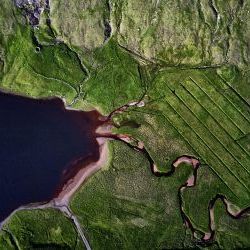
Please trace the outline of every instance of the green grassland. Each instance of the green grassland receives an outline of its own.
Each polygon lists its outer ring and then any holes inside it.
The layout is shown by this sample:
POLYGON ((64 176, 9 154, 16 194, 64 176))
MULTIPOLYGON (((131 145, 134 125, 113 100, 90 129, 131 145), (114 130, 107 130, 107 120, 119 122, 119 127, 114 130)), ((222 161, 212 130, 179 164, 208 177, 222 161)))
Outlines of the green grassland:
MULTIPOLYGON (((159 73, 152 83, 147 93, 149 101, 144 108, 134 108, 128 111, 128 113, 144 113, 144 117, 149 116, 153 120, 155 116, 160 116, 164 119, 158 122, 164 123, 164 125, 176 130, 183 141, 193 150, 194 154, 210 167, 222 182, 225 186, 226 190, 230 190, 230 198, 243 207, 248 206, 250 197, 249 188, 249 153, 237 140, 247 135, 250 129, 249 122, 250 117, 248 105, 245 100, 239 97, 233 88, 226 95, 222 93, 223 88, 228 88, 225 82, 218 77, 212 81, 208 78, 211 74, 214 77, 215 72, 212 71, 184 70, 180 76, 178 71, 174 70, 166 70, 159 73)), ((152 150, 151 157, 159 155, 159 152, 165 152, 167 147, 159 149, 157 145, 166 144, 160 140, 165 137, 144 130, 144 136, 143 141, 150 143, 152 150), (152 141, 149 136, 156 136, 157 143, 152 145, 152 141)), ((140 132, 142 127, 123 129, 121 117, 123 115, 125 120, 131 119, 135 122, 140 124, 136 115, 131 118, 126 113, 121 115, 116 126, 121 126, 121 130, 118 129, 118 132, 128 133, 133 130, 132 134, 137 140, 137 129, 139 132, 138 138, 142 139, 140 132)), ((179 151, 179 155, 189 154, 182 146, 179 151)), ((164 133, 166 137, 163 141, 168 142, 168 134, 164 133)))
MULTIPOLYGON (((219 182, 217 176, 207 166, 203 166, 199 169, 197 178, 198 178, 197 184, 195 187, 186 189, 182 192, 183 206, 185 213, 189 215, 193 225, 199 230, 209 232, 209 208, 208 204, 215 198, 217 194, 225 194, 225 188, 223 184, 219 182)), ((249 214, 238 219, 236 219, 226 213, 225 207, 221 201, 217 200, 214 207, 215 215, 215 221, 216 241, 222 249, 234 249, 242 247, 249 247, 250 245, 247 236, 249 233, 250 224, 249 226, 249 214)), ((240 208, 232 203, 231 207, 236 211, 240 208)))
MULTIPOLYGON (((69 104, 79 95, 81 86, 87 75, 87 73, 82 65, 80 60, 75 52, 70 49, 66 44, 54 41, 52 44, 45 43, 32 28, 28 26, 20 11, 7 1, 1 3, 0 17, 2 20, 0 34, 1 39, 0 48, 0 56, 2 64, 0 74, 1 79, 0 88, 4 90, 34 97, 43 97, 58 96, 65 99, 66 103, 69 104), (37 41, 36 34, 38 38, 37 41)), ((40 34, 42 32, 42 26, 40 34)))
POLYGON ((67 250, 76 249, 80 250, 85 249, 82 242, 79 237, 75 228, 72 222, 59 211, 52 209, 37 209, 33 210, 21 210, 15 213, 5 224, 0 234, 0 250, 17 249, 63 249, 67 250))
MULTIPOLYGON (((205 70, 181 70, 168 70, 161 70, 148 86, 147 97, 145 101, 145 107, 131 108, 122 114, 116 115, 113 119, 117 128, 113 132, 129 134, 137 140, 143 141, 147 150, 159 169, 166 172, 170 170, 171 163, 176 157, 184 154, 197 156, 201 161, 202 167, 198 170, 197 185, 193 188, 189 188, 182 192, 183 209, 195 228, 203 232, 209 232, 209 217, 208 210, 209 202, 218 194, 224 194, 229 201, 240 209, 248 208, 250 203, 249 196, 249 137, 249 105, 246 99, 213 69, 205 70)), ((249 231, 249 224, 244 230, 249 231)), ((234 238, 236 246, 238 241, 234 238)))
POLYGON ((42 46, 39 52, 36 47, 32 42, 32 34, 30 29, 20 25, 17 29, 15 37, 10 38, 8 42, 9 46, 6 50, 7 55, 5 61, 4 74, 1 83, 1 88, 5 90, 15 92, 34 97, 39 97, 58 96, 66 99, 68 103, 72 102, 75 97, 79 92, 79 89, 86 76, 75 53, 70 50, 66 45, 60 44, 53 46, 42 46))
POLYGON ((249 216, 244 217, 238 220, 233 218, 226 214, 225 209, 225 208, 222 203, 223 202, 218 202, 217 204, 216 202, 215 213, 215 218, 217 235, 217 239, 218 247, 226 249, 235 248, 233 249, 248 248, 250 247, 249 238, 249 216))
POLYGON ((92 69, 89 78, 85 83, 83 87, 84 101, 88 104, 98 108, 103 114, 107 115, 115 109, 128 103, 128 101, 136 101, 142 96, 144 87, 140 77, 139 66, 135 59, 132 58, 127 52, 122 50, 113 39, 101 48, 95 50, 92 56, 95 60, 95 64, 91 67, 92 69), (100 82, 102 83, 102 87, 100 89, 100 82))
POLYGON ((91 178, 79 191, 74 197, 71 203, 71 208, 73 212, 84 226, 88 238, 93 249, 165 249, 189 247, 194 246, 188 233, 182 223, 182 219, 179 210, 179 202, 177 194, 179 186, 183 184, 191 172, 191 167, 183 164, 178 170, 173 178, 167 179, 154 177, 150 171, 149 163, 143 155, 131 149, 121 142, 114 142, 109 143, 110 151, 110 164, 91 178))
MULTIPOLYGON (((201 247, 198 241, 202 237, 192 238, 191 233, 183 224, 179 206, 181 198, 184 211, 197 231, 209 232, 209 220, 208 207, 211 200, 218 194, 222 194, 235 206, 242 209, 250 206, 250 91, 249 84, 250 1, 229 0, 197 1, 174 0, 151 1, 140 0, 82 1, 67 2, 58 0, 50 1, 50 9, 42 13, 38 30, 28 25, 22 11, 14 7, 10 1, 4 0, 0 4, 0 89, 37 98, 57 96, 65 99, 66 105, 83 110, 96 109, 106 116, 124 104, 142 99, 146 105, 142 107, 131 107, 121 114, 116 114, 111 118, 115 126, 113 133, 128 134, 137 141, 141 141, 160 171, 169 172, 173 161, 182 154, 198 157, 202 165, 197 174, 197 186, 185 189, 178 198, 178 188, 185 182, 192 171, 190 166, 182 165, 169 177, 156 177, 151 173, 148 160, 142 154, 119 142, 110 142, 110 163, 86 182, 73 198, 71 208, 82 224, 93 249, 160 249, 201 247), (111 30, 111 37, 107 37, 107 25, 111 30), (47 23, 46 18, 50 18, 51 24, 47 23)), ((6 225, 10 230, 1 230, 0 243, 8 249, 15 248, 15 239, 24 247, 32 247, 33 239, 37 239, 39 244, 54 244, 54 249, 69 248, 79 241, 72 225, 61 213, 50 210, 49 214, 59 213, 55 216, 47 215, 47 210, 17 212, 6 225), (49 221, 66 228, 57 235, 44 235, 41 229, 52 226, 49 221), (32 222, 41 217, 37 226, 32 222)), ((215 212, 215 244, 210 247, 227 249, 239 247, 249 247, 247 236, 250 232, 249 216, 238 220, 229 217, 221 203, 216 201, 215 212)))

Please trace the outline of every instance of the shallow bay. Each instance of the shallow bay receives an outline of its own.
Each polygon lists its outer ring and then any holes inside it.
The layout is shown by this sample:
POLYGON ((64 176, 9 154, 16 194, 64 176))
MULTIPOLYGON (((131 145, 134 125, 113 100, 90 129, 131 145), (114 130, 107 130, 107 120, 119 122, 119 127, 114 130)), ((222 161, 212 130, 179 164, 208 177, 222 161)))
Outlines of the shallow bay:
POLYGON ((12 211, 22 205, 38 202, 46 202, 53 198, 60 190, 65 182, 73 176, 80 168, 84 167, 87 163, 98 160, 99 156, 99 146, 95 138, 95 130, 101 122, 98 119, 99 114, 95 111, 91 112, 84 112, 65 109, 63 101, 59 98, 55 98, 48 100, 37 100, 4 93, 0 92, 0 221, 7 217, 12 211))

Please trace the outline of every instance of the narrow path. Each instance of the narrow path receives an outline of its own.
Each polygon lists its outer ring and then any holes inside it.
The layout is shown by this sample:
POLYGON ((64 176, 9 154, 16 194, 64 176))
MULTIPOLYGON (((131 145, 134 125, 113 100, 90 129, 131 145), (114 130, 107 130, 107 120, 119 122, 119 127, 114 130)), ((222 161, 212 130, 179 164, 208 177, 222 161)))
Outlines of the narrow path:
MULTIPOLYGON (((44 204, 33 204, 25 206, 20 207, 12 212, 5 220, 0 223, 0 230, 6 231, 6 229, 2 227, 8 222, 8 221, 16 212, 26 210, 46 209, 51 208, 59 210, 71 220, 74 224, 75 228, 77 232, 84 244, 87 250, 91 250, 91 248, 87 239, 83 231, 83 227, 82 227, 77 218, 71 211, 68 205, 66 204, 62 205, 61 203, 57 204, 58 203, 54 200, 44 204)), ((7 228, 8 234, 9 232, 12 236, 11 230, 10 232, 7 228)), ((15 243, 18 245, 18 244, 16 241, 15 243)), ((15 238, 14 236, 11 237, 15 238)))
POLYGON ((22 206, 12 212, 5 220, 0 223, 0 230, 5 230, 3 227, 6 222, 10 219, 13 214, 19 211, 24 210, 30 210, 51 208, 59 210, 69 218, 70 218, 74 225, 77 232, 85 246, 87 250, 91 250, 90 245, 84 233, 84 230, 77 218, 71 210, 69 206, 71 198, 87 178, 91 176, 106 164, 108 156, 108 147, 106 138, 102 139, 100 138, 96 138, 99 144, 100 150, 100 156, 98 161, 89 164, 82 169, 70 180, 66 183, 62 190, 57 197, 46 203, 36 203, 22 206))
MULTIPOLYGON (((191 188, 196 185, 197 177, 197 172, 200 166, 200 161, 193 156, 183 155, 174 160, 171 166, 171 170, 167 172, 162 172, 158 170, 156 165, 144 145, 143 142, 137 141, 133 138, 127 135, 117 134, 111 134, 109 124, 106 127, 98 128, 96 138, 101 141, 113 140, 117 140, 122 142, 132 149, 142 153, 149 161, 152 174, 158 177, 166 177, 171 176, 179 165, 183 163, 191 165, 193 168, 193 172, 186 181, 178 190, 179 204, 181 215, 185 226, 191 230, 195 239, 199 238, 196 236, 197 232, 203 235, 202 239, 200 240, 200 244, 206 245, 213 242, 215 234, 214 211, 214 207, 217 200, 221 200, 225 206, 227 213, 232 217, 236 219, 243 217, 250 212, 250 207, 235 212, 235 211, 230 210, 230 205, 225 196, 218 194, 209 204, 209 216, 210 226, 209 224, 210 231, 205 233, 198 230, 194 227, 186 214, 185 214, 183 206, 182 193, 186 188, 191 188)), ((15 210, 10 216, 0 223, 0 229, 2 229, 4 224, 8 221, 13 214, 21 210, 27 210, 53 208, 59 210, 65 214, 73 222, 76 230, 87 250, 91 250, 90 245, 84 233, 84 229, 77 218, 70 209, 69 204, 70 198, 86 179, 90 177, 104 165, 105 165, 106 158, 104 155, 99 158, 101 159, 98 164, 94 163, 91 169, 87 169, 86 173, 81 173, 81 179, 77 181, 76 185, 73 185, 73 190, 71 187, 60 195, 56 198, 45 204, 33 204, 21 207, 15 210)), ((108 147, 105 142, 105 147, 108 147)))
POLYGON ((85 246, 87 250, 91 250, 90 245, 84 233, 84 229, 77 218, 73 213, 69 207, 70 199, 87 178, 91 176, 107 163, 108 154, 107 141, 110 140, 115 140, 123 142, 129 147, 143 154, 147 159, 149 161, 152 174, 157 177, 166 177, 171 176, 179 165, 183 163, 191 165, 193 168, 193 172, 189 177, 184 184, 179 187, 178 192, 180 212, 185 226, 191 230, 195 238, 197 239, 196 234, 198 232, 202 234, 201 244, 211 243, 214 239, 215 232, 214 213, 214 208, 216 201, 220 199, 224 203, 227 213, 232 217, 236 219, 243 217, 245 214, 250 212, 250 207, 236 212, 231 210, 230 209, 230 205, 225 196, 218 194, 209 204, 209 210, 210 232, 201 232, 194 227, 185 212, 183 207, 182 192, 187 188, 191 188, 196 185, 197 177, 197 172, 200 166, 200 161, 195 156, 183 155, 174 160, 171 165, 171 169, 166 172, 159 171, 154 161, 145 147, 143 142, 137 140, 126 134, 115 134, 111 132, 113 126, 111 120, 113 115, 126 111, 128 108, 133 106, 138 107, 143 107, 145 104, 143 100, 144 96, 140 100, 124 105, 110 113, 110 115, 104 118, 103 123, 104 125, 99 127, 96 131, 96 135, 100 148, 100 159, 96 162, 90 164, 80 171, 68 184, 67 182, 61 193, 54 199, 47 203, 31 204, 26 206, 22 206, 12 212, 5 220, 0 223, 0 230, 7 230, 2 227, 11 217, 15 212, 22 210, 28 210, 52 208, 59 210, 70 219, 73 223, 77 232, 85 246))
POLYGON ((54 202, 53 208, 59 209, 59 210, 65 214, 71 219, 75 226, 77 231, 83 242, 87 250, 91 250, 91 248, 87 239, 84 234, 83 229, 83 228, 79 222, 76 216, 73 214, 68 205, 57 205, 55 201, 54 202))

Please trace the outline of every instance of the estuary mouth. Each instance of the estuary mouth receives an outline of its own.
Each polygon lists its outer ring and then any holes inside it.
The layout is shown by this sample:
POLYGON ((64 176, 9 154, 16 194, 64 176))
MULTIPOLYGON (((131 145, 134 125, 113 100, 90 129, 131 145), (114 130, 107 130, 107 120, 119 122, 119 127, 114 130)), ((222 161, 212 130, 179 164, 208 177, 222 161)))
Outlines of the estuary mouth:
POLYGON ((0 97, 0 154, 1 158, 0 171, 0 187, 1 191, 0 198, 0 218, 1 222, 5 218, 14 210, 23 205, 39 202, 45 202, 50 200, 58 194, 66 182, 72 178, 83 168, 87 165, 98 160, 100 154, 99 149, 99 145, 96 139, 95 132, 96 128, 102 123, 98 118, 100 116, 97 111, 85 112, 66 109, 62 100, 58 98, 47 99, 34 99, 8 94, 1 92, 0 97))

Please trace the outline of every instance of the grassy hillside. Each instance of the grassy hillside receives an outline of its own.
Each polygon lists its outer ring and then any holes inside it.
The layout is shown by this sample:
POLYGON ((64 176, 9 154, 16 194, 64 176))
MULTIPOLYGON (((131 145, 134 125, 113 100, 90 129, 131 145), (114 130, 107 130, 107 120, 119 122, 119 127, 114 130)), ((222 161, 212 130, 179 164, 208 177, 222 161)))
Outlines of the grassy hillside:
MULTIPOLYGON (((148 1, 92 0, 84 2, 76 0, 72 2, 54 0, 40 13, 37 25, 30 21, 34 7, 30 2, 19 9, 12 2, 5 0, 0 2, 0 89, 36 98, 58 96, 65 99, 66 105, 83 110, 96 109, 105 115, 130 102, 142 100, 144 105, 130 107, 122 113, 113 115, 114 133, 128 135, 141 142, 160 171, 169 172, 173 161, 179 156, 186 155, 198 158, 202 165, 197 174, 197 186, 183 190, 178 198, 178 190, 192 172, 190 166, 183 165, 170 177, 155 177, 150 171, 148 160, 140 153, 120 142, 110 142, 111 163, 86 182, 72 200, 71 207, 87 232, 87 236, 94 249, 154 249, 203 247, 200 241, 202 234, 210 231, 208 208, 215 196, 220 193, 237 208, 242 209, 250 206, 250 102, 249 77, 250 1, 229 0, 195 1, 174 0, 148 1), (180 210, 180 201, 186 216, 190 219, 197 236, 192 238, 191 231, 184 226, 180 210)), ((45 217, 46 211, 22 211, 12 218, 8 224, 19 243, 26 247, 32 247, 34 234, 41 244, 57 244, 54 248, 72 247, 77 237, 70 223, 63 217, 63 225, 70 231, 69 235, 44 235, 40 228, 51 226, 49 221, 60 220, 62 215, 45 217), (32 224, 41 214, 39 227, 32 224), (33 232, 29 235, 23 235, 24 231, 33 232)), ((212 248, 248 247, 247 236, 250 232, 248 214, 245 219, 236 220, 225 214, 225 207, 218 202, 215 206, 215 236, 212 248)), ((8 249, 15 248, 12 237, 7 230, 1 232, 1 242, 8 249)))
POLYGON ((62 249, 69 250, 74 249, 81 250, 85 248, 79 237, 73 224, 70 219, 66 218, 62 213, 56 210, 52 209, 36 209, 34 210, 24 210, 16 212, 11 218, 4 226, 0 234, 0 249, 62 249))

